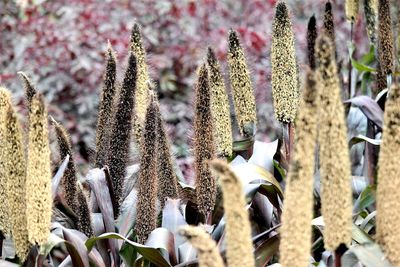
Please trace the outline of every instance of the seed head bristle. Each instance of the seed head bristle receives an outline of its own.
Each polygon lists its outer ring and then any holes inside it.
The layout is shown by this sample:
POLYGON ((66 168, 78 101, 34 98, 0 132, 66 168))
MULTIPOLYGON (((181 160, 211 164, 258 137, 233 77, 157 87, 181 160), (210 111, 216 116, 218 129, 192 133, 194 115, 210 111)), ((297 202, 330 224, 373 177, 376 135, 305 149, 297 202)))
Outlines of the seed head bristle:
POLYGON ((315 44, 317 36, 317 25, 315 15, 314 15, 312 16, 311 16, 308 22, 307 33, 307 46, 308 50, 307 51, 308 59, 308 63, 311 69, 315 71, 316 66, 315 51, 315 44))

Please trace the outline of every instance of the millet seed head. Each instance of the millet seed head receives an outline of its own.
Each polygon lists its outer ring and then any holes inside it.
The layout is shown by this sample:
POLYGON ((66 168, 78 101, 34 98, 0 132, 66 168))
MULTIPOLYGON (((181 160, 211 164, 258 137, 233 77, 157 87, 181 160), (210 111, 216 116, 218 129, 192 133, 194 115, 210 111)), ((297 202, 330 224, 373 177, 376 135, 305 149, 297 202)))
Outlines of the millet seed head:
POLYGON ((359 8, 359 0, 346 0, 345 3, 345 9, 346 19, 351 22, 354 23, 357 19, 359 8))
POLYGON ((367 33, 371 44, 375 44, 376 42, 376 24, 378 9, 378 4, 377 0, 363 0, 364 2, 364 11, 366 23, 367 33))
POLYGON ((220 65, 211 47, 209 46, 207 56, 207 63, 209 72, 209 82, 211 90, 211 107, 212 111, 215 130, 214 132, 217 145, 218 154, 225 156, 231 156, 232 154, 233 145, 232 128, 231 123, 229 102, 224 81, 222 74, 220 65))
POLYGON ((208 79, 208 72, 204 63, 200 68, 198 74, 198 78, 196 86, 194 128, 194 151, 195 163, 196 185, 197 203, 199 212, 205 216, 209 214, 213 210, 216 197, 216 185, 215 178, 211 173, 210 169, 207 162, 215 157, 215 148, 214 141, 213 124, 211 110, 211 94, 208 79))
POLYGON ((254 136, 254 128, 256 124, 256 110, 255 99, 249 71, 246 62, 246 60, 243 49, 240 44, 238 35, 236 31, 232 30, 229 33, 228 47, 229 45, 228 58, 229 72, 235 110, 236 116, 241 134, 247 136, 254 136))
POLYGON ((52 211, 51 178, 50 153, 48 133, 48 120, 47 109, 41 94, 36 94, 32 100, 31 110, 29 115, 30 117, 27 170, 26 187, 27 215, 27 224, 29 241, 33 244, 43 245, 47 240, 50 234, 50 227, 52 211))
POLYGON ((272 70, 271 74, 272 90, 275 114, 277 120, 283 123, 289 123, 294 122, 297 113, 299 101, 298 75, 293 35, 292 28, 292 24, 289 15, 289 11, 285 2, 281 1, 277 3, 275 16, 273 24, 272 42, 271 53, 271 60, 272 70))
MULTIPOLYGON (((137 82, 137 63, 135 55, 131 52, 128 59, 128 65, 125 74, 124 79, 114 106, 112 120, 111 124, 110 143, 108 154, 108 159, 107 163, 109 167, 110 174, 113 182, 113 187, 118 205, 118 210, 121 200, 122 194, 122 190, 124 182, 126 166, 128 161, 132 126, 132 120, 134 112, 134 102, 137 82)), ((114 216, 118 217, 118 211, 114 216)))
POLYGON ((104 82, 101 93, 99 106, 97 126, 96 133, 96 147, 95 166, 100 168, 104 166, 106 159, 107 152, 109 148, 110 139, 110 135, 109 126, 111 122, 113 104, 116 92, 116 63, 117 65, 116 55, 110 43, 108 43, 107 51, 105 56, 106 58, 106 64, 104 76, 104 82))
POLYGON ((81 185, 82 184, 78 184, 77 189, 77 196, 75 200, 76 202, 77 209, 75 212, 78 217, 77 224, 76 222, 77 228, 77 230, 85 234, 89 238, 93 236, 94 234, 92 224, 90 208, 89 207, 87 198, 81 185))
POLYGON ((180 228, 179 230, 179 234, 187 238, 191 245, 195 247, 198 251, 199 267, 223 267, 224 265, 223 261, 220 255, 216 244, 214 240, 212 240, 209 234, 199 227, 191 226, 187 225, 180 228))
POLYGON ((6 140, 7 126, 7 122, 6 120, 8 111, 11 105, 11 93, 6 88, 0 87, 0 230, 4 236, 9 237, 11 232, 11 227, 9 223, 10 219, 10 211, 8 203, 7 190, 7 183, 8 177, 6 169, 6 165, 8 161, 7 157, 9 153, 5 153, 7 144, 6 140))
POLYGON ((376 232, 376 237, 379 244, 387 257, 394 266, 400 266, 400 234, 398 230, 400 226, 400 214, 397 212, 400 208, 400 204, 398 200, 398 189, 400 186, 400 180, 398 175, 400 172, 400 167, 398 161, 400 150, 400 108, 399 104, 400 98, 400 87, 396 86, 391 89, 385 105, 383 132, 378 163, 378 181, 376 203, 377 201, 376 232))
POLYGON ((290 266, 308 266, 311 251, 312 235, 312 229, 310 223, 313 217, 313 191, 315 152, 315 148, 317 136, 317 119, 318 113, 319 91, 318 80, 314 71, 307 70, 303 90, 303 97, 301 102, 298 116, 296 120, 296 131, 294 153, 287 180, 282 217, 282 226, 280 230, 281 237, 280 246, 280 262, 283 267, 290 266))
POLYGON ((157 226, 157 195, 158 191, 157 170, 157 157, 154 156, 158 153, 157 138, 157 129, 158 129, 156 100, 154 95, 150 94, 150 103, 147 108, 143 134, 141 144, 141 151, 142 155, 140 161, 138 198, 137 207, 137 211, 135 229, 137 237, 139 243, 143 244, 147 241, 148 236, 157 226))
POLYGON ((251 237, 251 228, 249 219, 249 215, 246 209, 246 203, 241 182, 225 161, 215 159, 210 163, 213 170, 217 172, 218 174, 223 193, 223 204, 225 212, 225 219, 226 223, 225 230, 227 251, 226 252, 228 266, 233 266, 254 267, 255 263, 253 253, 254 250, 251 237))
POLYGON ((324 239, 325 248, 331 251, 335 250, 342 244, 349 245, 351 240, 352 214, 352 193, 350 179, 351 174, 347 138, 347 133, 344 109, 340 94, 340 86, 338 77, 334 52, 334 47, 329 37, 322 36, 317 39, 317 44, 316 48, 318 63, 318 73, 322 90, 320 100, 320 106, 318 114, 320 123, 318 135, 320 147, 320 161, 321 165, 320 169, 322 185, 321 195, 322 213, 325 222, 324 239))
POLYGON ((137 78, 136 91, 135 108, 135 112, 138 118, 140 123, 140 127, 143 125, 146 113, 147 106, 148 102, 148 97, 149 88, 148 83, 151 82, 148 72, 148 67, 146 63, 146 52, 142 40, 139 24, 135 23, 131 32, 130 47, 131 51, 135 54, 137 62, 137 78))
POLYGON ((26 162, 24 144, 22 128, 16 114, 14 109, 10 104, 6 117, 7 128, 6 131, 6 143, 4 151, 7 160, 6 162, 7 192, 10 220, 12 228, 12 237, 14 241, 16 253, 22 262, 25 260, 30 250, 31 246, 28 240, 27 217, 27 212, 26 199, 26 162))
POLYGON ((390 0, 379 0, 378 3, 378 52, 379 60, 382 72, 385 76, 393 73, 394 65, 394 41, 392 29, 392 24, 390 10, 390 0))
POLYGON ((311 69, 315 71, 316 66, 315 51, 315 44, 317 36, 317 25, 315 15, 314 15, 312 16, 311 16, 308 22, 307 33, 307 46, 308 50, 307 51, 308 59, 308 63, 311 69))
POLYGON ((30 110, 31 104, 33 96, 37 93, 37 91, 29 77, 23 72, 18 72, 18 73, 20 77, 23 82, 25 91, 26 103, 26 105, 28 109, 29 112, 30 110))
POLYGON ((325 5, 324 17, 323 22, 323 31, 326 36, 330 39, 333 46, 333 51, 335 51, 335 57, 336 55, 336 38, 334 22, 334 17, 332 7, 332 3, 328 0, 325 5))

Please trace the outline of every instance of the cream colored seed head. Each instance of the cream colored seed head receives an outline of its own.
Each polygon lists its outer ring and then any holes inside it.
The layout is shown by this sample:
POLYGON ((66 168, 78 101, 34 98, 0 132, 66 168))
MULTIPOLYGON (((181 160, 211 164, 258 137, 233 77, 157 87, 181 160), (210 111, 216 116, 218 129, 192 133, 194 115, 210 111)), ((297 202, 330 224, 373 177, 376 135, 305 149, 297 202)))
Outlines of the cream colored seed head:
POLYGON ((294 154, 288 177, 284 201, 284 207, 282 215, 282 226, 280 230, 281 237, 280 246, 280 263, 282 267, 293 266, 308 266, 311 250, 312 234, 311 221, 313 217, 313 179, 315 155, 315 147, 317 136, 317 119, 319 95, 316 74, 311 71, 307 71, 303 91, 303 98, 301 102, 298 116, 296 120, 296 138, 294 154))
POLYGON ((345 120, 344 109, 341 99, 339 81, 337 73, 334 48, 330 39, 324 35, 318 38, 317 43, 318 72, 320 76, 321 80, 320 84, 322 89, 320 101, 319 120, 321 122, 318 135, 320 147, 321 176, 322 186, 321 198, 322 206, 322 214, 325 222, 324 237, 325 248, 331 251, 335 250, 342 244, 349 245, 351 240, 352 214, 352 193, 350 179, 351 174, 347 138, 347 132, 345 120))
POLYGON ((227 164, 221 160, 213 160, 211 163, 212 168, 219 174, 220 182, 222 187, 224 208, 225 212, 226 228, 225 232, 226 236, 227 254, 227 260, 228 266, 233 266, 254 267, 255 263, 253 255, 253 248, 251 236, 251 229, 248 212, 245 208, 246 204, 241 182, 227 164))
POLYGON ((47 240, 50 233, 49 227, 51 222, 52 208, 51 183, 50 148, 49 149, 47 110, 42 97, 39 93, 33 97, 30 115, 28 154, 26 190, 27 211, 27 224, 29 241, 33 244, 43 245, 47 240))
POLYGON ((228 60, 230 79, 236 116, 241 134, 246 135, 254 135, 253 129, 255 126, 257 120, 256 115, 256 107, 254 94, 249 71, 246 62, 246 60, 243 49, 240 44, 237 32, 232 30, 229 32, 229 45, 228 60))
POLYGON ((351 22, 355 22, 357 19, 359 8, 359 0, 346 0, 345 3, 345 7, 346 19, 350 21, 351 22))
MULTIPOLYGON (((194 247, 198 250, 199 267, 223 267, 224 265, 223 261, 220 255, 217 247, 215 241, 211 239, 210 235, 205 232, 204 230, 199 227, 189 226, 190 225, 182 227, 179 231, 179 234, 185 236, 192 245, 194 247)), ((243 266, 242 264, 238 266, 243 266)))
POLYGON ((6 161, 7 181, 7 193, 12 230, 12 235, 14 242, 17 256, 23 261, 25 260, 29 252, 31 246, 28 240, 27 223, 26 190, 26 163, 24 150, 22 129, 12 106, 9 106, 6 118, 7 127, 6 134, 6 145, 5 150, 7 162, 6 161))
POLYGON ((9 221, 9 210, 7 192, 7 182, 8 178, 6 168, 7 159, 6 148, 6 127, 7 123, 6 121, 7 113, 11 104, 11 94, 6 88, 0 87, 0 230, 4 236, 9 237, 11 232, 11 227, 9 221))
POLYGON ((138 24, 134 24, 131 35, 131 50, 135 54, 137 62, 137 81, 135 97, 135 111, 139 119, 141 125, 143 125, 145 118, 148 101, 148 92, 149 88, 148 83, 151 82, 148 72, 148 67, 146 63, 146 53, 143 45, 140 31, 140 27, 138 24))
POLYGON ((215 130, 214 132, 217 145, 218 153, 224 156, 231 156, 232 154, 233 145, 232 130, 229 105, 228 96, 226 92, 224 80, 221 72, 221 68, 219 63, 214 54, 213 50, 209 47, 208 49, 207 60, 209 71, 209 79, 211 91, 211 105, 215 130))
POLYGON ((376 42, 376 22, 378 10, 378 5, 377 0, 364 0, 364 10, 366 22, 367 32, 368 35, 370 40, 370 43, 375 44, 376 42))
POLYGON ((276 6, 276 11, 273 25, 273 29, 271 53, 271 60, 272 70, 271 74, 272 88, 272 92, 274 104, 275 115, 278 121, 285 123, 294 122, 297 113, 299 100, 298 75, 294 43, 294 39, 292 29, 292 24, 289 15, 289 11, 285 2, 281 1, 276 6))
POLYGON ((396 86, 391 88, 385 107, 383 132, 378 164, 378 168, 377 207, 376 237, 384 252, 394 266, 400 266, 400 233, 398 230, 400 226, 400 214, 396 211, 400 210, 400 203, 398 199, 398 190, 400 187, 400 166, 398 162, 400 150, 400 87, 396 86))

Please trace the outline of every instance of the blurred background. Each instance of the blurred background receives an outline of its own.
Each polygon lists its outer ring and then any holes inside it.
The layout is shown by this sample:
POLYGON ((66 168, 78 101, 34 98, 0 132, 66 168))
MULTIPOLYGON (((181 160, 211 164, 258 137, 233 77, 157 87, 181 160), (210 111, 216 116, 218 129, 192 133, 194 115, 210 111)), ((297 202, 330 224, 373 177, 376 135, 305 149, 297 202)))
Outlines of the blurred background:
MULTIPOLYGON (((228 70, 226 63, 227 37, 230 27, 238 31, 247 56, 247 62, 251 71, 257 101, 258 123, 257 139, 265 141, 276 139, 280 125, 274 120, 270 80, 270 56, 272 23, 276 0, 184 0, 168 1, 164 0, 134 1, 122 0, 114 1, 76 0, 0 0, 0 84, 13 90, 15 100, 23 114, 23 85, 16 72, 24 71, 44 94, 49 106, 49 112, 70 131, 76 152, 94 147, 95 128, 98 102, 104 68, 104 55, 108 39, 118 54, 118 76, 122 76, 125 67, 130 31, 135 22, 142 24, 142 35, 148 58, 152 79, 156 82, 164 118, 167 122, 174 153, 183 165, 190 162, 192 107, 196 68, 204 59, 208 44, 214 48, 221 63, 227 81, 228 70)), ((293 25, 296 41, 296 48, 301 74, 305 63, 307 21, 311 15, 316 14, 319 28, 321 27, 325 1, 310 0, 306 1, 287 0, 292 12, 293 25)), ((337 43, 339 59, 347 61, 347 44, 350 34, 350 25, 345 21, 343 0, 333 1, 337 43)), ((368 43, 362 15, 354 29, 358 53, 364 53, 368 43)), ((77 153, 78 162, 85 162, 81 154, 77 153)))

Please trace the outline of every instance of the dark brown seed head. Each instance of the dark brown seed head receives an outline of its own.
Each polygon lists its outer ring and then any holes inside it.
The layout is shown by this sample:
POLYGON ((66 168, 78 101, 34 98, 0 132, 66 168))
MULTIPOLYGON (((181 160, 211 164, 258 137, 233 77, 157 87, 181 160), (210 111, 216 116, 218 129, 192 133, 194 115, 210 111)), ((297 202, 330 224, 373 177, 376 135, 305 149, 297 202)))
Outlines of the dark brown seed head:
POLYGON ((198 74, 198 79, 196 87, 195 112, 194 125, 194 150, 195 162, 196 184, 197 202, 199 211, 205 216, 212 211, 215 203, 216 193, 216 186, 215 179, 211 173, 210 168, 207 163, 207 162, 215 157, 215 152, 212 117, 211 112, 211 94, 208 79, 208 72, 204 63, 200 68, 198 74))
POLYGON ((327 1, 325 5, 324 19, 323 22, 323 30, 326 36, 328 36, 331 41, 334 48, 335 54, 336 56, 336 40, 335 36, 334 17, 332 7, 332 3, 329 1, 327 1))
POLYGON ((112 110, 114 98, 116 90, 116 58, 115 53, 112 48, 109 42, 108 47, 106 54, 106 68, 103 79, 104 83, 101 94, 100 99, 98 115, 97 127, 96 134, 96 152, 95 167, 101 167, 105 164, 107 151, 109 148, 110 127, 109 126, 111 121, 112 115, 112 110))
POLYGON ((138 194, 137 211, 135 229, 137 237, 139 243, 144 244, 147 239, 149 234, 157 227, 157 189, 158 185, 157 176, 157 158, 155 155, 158 153, 157 148, 157 131, 158 127, 157 116, 157 108, 154 96, 151 96, 150 101, 151 101, 147 109, 143 134, 141 144, 141 154, 139 176, 139 187, 138 194))
POLYGON ((68 164, 64 172, 63 177, 61 181, 64 191, 65 195, 65 199, 69 207, 75 212, 77 211, 76 201, 77 195, 77 184, 76 171, 74 162, 70 137, 65 128, 60 124, 53 119, 52 121, 56 131, 59 149, 60 157, 63 161, 68 155, 70 156, 68 164))
POLYGON ((24 72, 18 72, 18 73, 23 81, 25 90, 26 104, 29 112, 30 110, 31 104, 33 96, 35 95, 37 91, 29 78, 24 72))
POLYGON ((308 50, 307 52, 308 58, 308 62, 311 69, 313 70, 316 68, 315 53, 315 44, 317 36, 317 28, 315 15, 314 15, 312 16, 311 16, 308 22, 307 35, 307 46, 308 50))
MULTIPOLYGON (((137 67, 135 55, 131 52, 129 56, 128 63, 121 89, 120 88, 117 101, 113 111, 113 117, 111 125, 110 145, 107 163, 109 167, 110 173, 113 183, 113 188, 115 193, 117 206, 119 206, 121 200, 123 184, 124 184, 125 171, 128 160, 130 140, 132 127, 132 120, 134 112, 134 104, 137 75, 137 67)), ((118 212, 115 215, 116 218, 118 216, 118 212)))
POLYGON ((82 186, 78 186, 77 194, 77 198, 75 199, 76 203, 77 209, 75 212, 78 217, 77 226, 77 230, 78 230, 83 233, 89 238, 93 236, 93 230, 91 220, 91 215, 90 210, 88 204, 87 198, 83 190, 82 186))
POLYGON ((394 41, 392 29, 392 24, 390 10, 390 0, 379 0, 378 5, 378 54, 381 67, 383 75, 387 75, 392 74, 394 66, 394 41))
POLYGON ((157 134, 157 157, 158 179, 158 197, 161 203, 161 206, 164 207, 165 201, 167 197, 173 199, 179 198, 178 185, 177 177, 176 176, 173 165, 173 162, 170 149, 170 144, 164 124, 161 115, 158 103, 155 99, 154 102, 156 112, 157 134))

